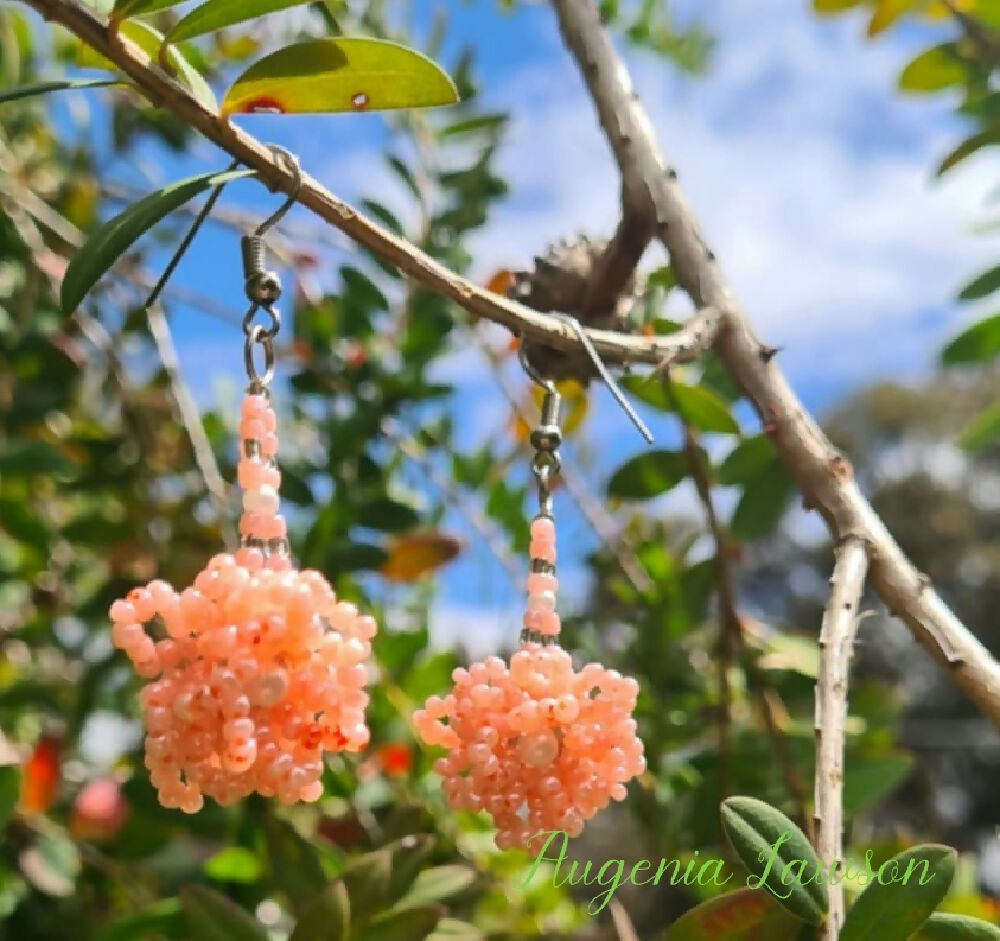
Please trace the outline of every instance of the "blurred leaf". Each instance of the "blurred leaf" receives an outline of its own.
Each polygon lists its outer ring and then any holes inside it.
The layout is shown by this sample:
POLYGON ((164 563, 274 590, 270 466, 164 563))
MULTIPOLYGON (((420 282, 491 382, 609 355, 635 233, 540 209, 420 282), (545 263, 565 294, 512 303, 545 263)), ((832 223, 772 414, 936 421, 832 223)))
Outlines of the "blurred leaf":
POLYGON ((305 4, 306 0, 208 0, 185 15, 167 33, 164 41, 168 43, 178 43, 274 12, 305 4))
POLYGON ((737 539, 746 540, 760 538, 770 533, 784 515, 794 491, 794 482, 782 463, 775 459, 766 469, 747 483, 730 522, 730 532, 737 539))
POLYGON ((342 882, 338 880, 320 892, 303 912, 287 941, 344 941, 348 938, 350 925, 350 904, 347 890, 342 882))
POLYGON ((990 359, 1000 352, 1000 314, 995 314, 976 323, 961 333, 946 346, 942 352, 942 362, 947 365, 970 363, 980 363, 990 359))
POLYGON ((115 0, 112 10, 112 20, 121 20, 130 16, 137 16, 152 13, 178 5, 185 0, 115 0))
POLYGON ((959 437, 959 443, 961 447, 973 453, 982 450, 995 442, 1000 436, 1000 401, 989 406, 977 414, 962 430, 959 437))
POLYGON ((263 828, 270 872, 275 885, 285 892, 290 899, 294 911, 301 917, 317 894, 323 892, 328 883, 318 852, 289 822, 277 818, 270 812, 264 816, 263 828))
POLYGON ((18 767, 14 765, 0 766, 0 834, 2 834, 17 804, 20 790, 20 773, 18 767))
POLYGON ((461 137, 484 131, 496 131, 502 128, 509 119, 509 115, 502 113, 484 114, 448 125, 439 132, 440 138, 461 137))
POLYGON ((875 37, 893 25, 906 12, 918 6, 923 0, 878 0, 868 25, 867 32, 870 37, 875 37))
POLYGON ((392 863, 387 895, 392 902, 398 901, 411 887, 434 848, 435 840, 431 835, 411 834, 388 846, 392 854, 392 863))
POLYGON ((959 300, 968 301, 980 299, 1000 290, 1000 265, 981 274, 963 288, 959 295, 959 300))
POLYGON ((238 846, 231 846, 221 850, 205 862, 203 869, 206 875, 215 880, 242 883, 252 883, 257 881, 261 874, 261 865, 256 855, 246 848, 238 846))
POLYGON ((872 809, 901 786, 911 773, 914 763, 912 756, 902 753, 872 755, 852 755, 846 763, 843 790, 843 810, 847 818, 872 809))
POLYGON ((430 941, 485 941, 486 936, 483 931, 472 924, 452 918, 442 918, 438 923, 434 931, 429 937, 430 941))
POLYGON ((47 94, 53 91, 127 85, 123 80, 67 80, 42 82, 0 90, 0 104, 11 101, 29 97, 47 94))
POLYGON ((812 5, 815 12, 822 14, 826 14, 839 13, 862 4, 865 0, 812 0, 812 5))
POLYGON ((64 475, 72 469, 72 465, 61 450, 49 442, 24 438, 7 440, 0 450, 0 472, 23 475, 64 475))
POLYGON ((222 104, 222 114, 265 112, 306 113, 378 110, 451 104, 459 100, 453 82, 434 62, 417 52, 392 42, 361 38, 328 38, 293 44, 265 57, 241 75, 227 93, 222 104))
POLYGON ((985 147, 1000 144, 1000 127, 992 127, 966 138, 942 159, 936 170, 938 176, 942 175, 956 166, 970 156, 985 147))
POLYGON ((387 548, 387 557, 378 570, 388 580, 401 582, 413 582, 444 565, 458 555, 462 548, 462 543, 453 537, 437 532, 425 532, 421 533, 410 533, 396 538, 390 542, 387 548))
POLYGON ((73 842, 60 831, 55 830, 39 834, 31 846, 22 851, 18 860, 21 871, 27 880, 40 891, 48 895, 62 898, 71 896, 75 890, 76 879, 81 867, 79 852, 73 842))
POLYGON ((814 639, 801 636, 783 631, 773 631, 763 638, 763 652, 757 661, 759 668, 771 670, 790 670, 812 679, 818 677, 819 667, 819 649, 814 639))
POLYGON ((201 885, 188 885, 181 890, 181 903, 192 934, 192 941, 268 941, 268 935, 263 925, 250 914, 228 898, 213 890, 201 885))
POLYGON ((685 453, 676 451, 658 450, 644 452, 629 460, 615 471, 608 484, 607 490, 608 496, 630 500, 647 499, 669 491, 684 479, 688 473, 688 462, 685 453))
POLYGON ((1000 928, 977 918, 959 915, 936 913, 912 936, 912 941, 1000 941, 1000 928))
POLYGON ((924 93, 937 91, 963 84, 967 77, 967 68, 960 58, 954 43, 947 43, 929 49, 920 54, 906 66, 899 78, 899 88, 904 91, 924 93))
MULTIPOLYGON (((347 865, 341 875, 349 896, 351 914, 354 921, 369 920, 375 912, 384 908, 389 885, 392 865, 392 851, 386 848, 382 848, 354 858, 347 865)), ((366 930, 365 939, 369 938, 366 930)))
POLYGON ((436 906, 425 907, 385 914, 371 921, 365 928, 364 941, 424 941, 435 928, 441 918, 441 910, 436 906))
POLYGON ((98 227, 78 251, 68 266, 62 283, 61 304, 64 314, 73 312, 96 282, 136 240, 164 217, 204 190, 240 178, 252 175, 254 171, 239 170, 207 173, 173 183, 153 193, 127 208, 124 212, 98 227))
MULTIPOLYGON (((206 109, 213 112, 217 111, 218 106, 211 88, 201 75, 177 48, 171 47, 166 52, 167 63, 180 80, 206 109)), ((144 22, 137 20, 126 20, 118 25, 118 33, 134 43, 155 62, 164 38, 160 32, 144 22)), ((119 71, 117 66, 84 43, 81 43, 77 60, 79 67, 94 68, 110 71, 119 71)))
POLYGON ((464 891, 476 882, 476 872, 467 866, 459 865, 444 865, 425 870, 419 873, 411 889, 399 903, 398 908, 413 908, 445 900, 464 891))
POLYGON ((740 429, 738 424, 732 415, 727 403, 703 385, 691 386, 671 381, 669 392, 676 404, 676 408, 687 424, 704 432, 716 432, 730 434, 738 434, 740 429))
POLYGON ((745 485, 765 471, 778 460, 775 449, 769 437, 763 433, 742 440, 725 459, 718 470, 718 482, 723 485, 745 485))
POLYGON ((801 929, 803 922, 784 909, 769 892, 763 889, 743 889, 723 894, 704 902, 687 912, 669 927, 662 941, 754 941, 765 938, 769 941, 792 941, 801 929))
POLYGON ((828 906, 826 884, 793 882, 789 885, 781 882, 787 865, 799 860, 805 864, 805 878, 822 866, 808 840, 799 828, 778 810, 759 800, 747 797, 732 797, 723 802, 721 810, 723 830, 732 847, 750 873, 759 880, 767 873, 764 884, 791 913, 811 924, 820 924, 828 906), (774 861, 767 872, 772 855, 774 861))
POLYGON ((398 532, 414 528, 420 521, 419 515, 413 507, 386 497, 365 501, 360 501, 356 508, 357 525, 385 532, 398 532))
POLYGON ((169 898, 156 901, 141 911, 116 919, 106 926, 97 936, 97 941, 148 941, 152 938, 158 939, 164 935, 171 938, 183 937, 179 929, 183 930, 181 905, 177 898, 169 898))
POLYGON ((947 893, 954 877, 957 854, 953 848, 936 845, 919 845, 899 854, 881 868, 849 910, 838 941, 906 941, 929 917, 947 893), (929 864, 929 875, 922 885, 924 860, 929 864), (882 873, 893 881, 882 885, 882 873), (902 881, 908 871, 909 879, 902 881), (911 862, 916 867, 910 872, 911 862))

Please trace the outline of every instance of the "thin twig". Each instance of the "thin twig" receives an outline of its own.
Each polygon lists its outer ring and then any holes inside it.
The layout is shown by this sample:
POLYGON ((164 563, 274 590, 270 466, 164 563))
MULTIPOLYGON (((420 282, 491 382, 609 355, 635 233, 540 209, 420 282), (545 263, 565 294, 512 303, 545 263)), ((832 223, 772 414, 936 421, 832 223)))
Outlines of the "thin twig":
POLYGON ((993 722, 1000 727, 1000 665, 939 597, 904 554, 857 486, 849 462, 838 452, 792 391, 769 350, 755 335, 747 315, 740 308, 678 184, 676 172, 662 154, 646 114, 632 88, 626 69, 605 31, 593 0, 552 0, 566 45, 575 60, 590 94, 630 192, 646 193, 657 236, 667 249, 675 278, 697 307, 711 307, 724 313, 714 347, 727 371, 756 408, 784 463, 799 484, 807 504, 820 512, 836 541, 850 534, 861 534, 869 547, 872 583, 891 612, 902 618, 919 641, 993 722))
MULTIPOLYGON (((816 733, 815 816, 817 852, 826 867, 839 867, 843 860, 843 772, 848 693, 848 674, 859 617, 859 609, 868 563, 866 548, 862 538, 850 536, 837 546, 831 593, 823 618, 819 641, 821 657, 816 693, 815 729, 816 733)), ((822 941, 836 941, 844 920, 844 895, 841 880, 829 881, 829 912, 823 928, 822 941)))

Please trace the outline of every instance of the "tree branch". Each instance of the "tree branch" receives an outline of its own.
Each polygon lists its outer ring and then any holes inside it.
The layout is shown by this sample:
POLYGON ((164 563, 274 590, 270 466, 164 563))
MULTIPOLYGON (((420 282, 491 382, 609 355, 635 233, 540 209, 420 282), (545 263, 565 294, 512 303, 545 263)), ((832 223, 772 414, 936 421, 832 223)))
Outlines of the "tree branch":
MULTIPOLYGON (((580 345, 570 325, 481 288, 454 273, 407 241, 379 226, 333 194, 304 172, 298 202, 404 273, 477 316, 492 320, 527 338, 563 350, 575 350, 580 345)), ((61 24, 121 69, 152 104, 169 110, 244 165, 257 171, 261 180, 274 190, 292 193, 296 180, 290 169, 256 138, 205 108, 181 84, 160 69, 143 51, 124 36, 111 36, 105 23, 77 0, 23 0, 46 19, 61 24)), ((695 342, 685 331, 662 337, 632 336, 611 331, 589 330, 588 335, 605 362, 658 363, 665 358, 677 362, 693 360, 708 344, 695 342)))
POLYGON ((773 353, 756 338, 747 315, 740 309, 677 183, 676 174, 662 156, 647 119, 634 94, 624 66, 604 30, 592 0, 553 0, 565 42, 578 64, 616 156, 623 177, 635 179, 631 192, 646 190, 658 237, 667 248, 676 280, 697 305, 721 311, 723 322, 714 346, 728 371, 756 408, 783 461, 797 481, 807 505, 819 509, 836 541, 858 535, 868 544, 872 583, 891 612, 904 619, 919 642, 950 672, 954 680, 996 725, 1000 726, 1000 666, 973 634, 963 625, 910 562, 855 484, 851 467, 807 413, 773 360, 773 353))
MULTIPOLYGON (((843 774, 849 667, 859 618, 859 608, 868 562, 866 547, 860 538, 851 536, 837 547, 831 594, 823 618, 819 642, 821 654, 820 668, 816 688, 815 729, 816 733, 815 818, 818 854, 826 867, 841 866, 843 859, 843 774)), ((829 880, 829 911, 822 932, 822 941, 836 941, 843 923, 845 911, 842 881, 829 880)))

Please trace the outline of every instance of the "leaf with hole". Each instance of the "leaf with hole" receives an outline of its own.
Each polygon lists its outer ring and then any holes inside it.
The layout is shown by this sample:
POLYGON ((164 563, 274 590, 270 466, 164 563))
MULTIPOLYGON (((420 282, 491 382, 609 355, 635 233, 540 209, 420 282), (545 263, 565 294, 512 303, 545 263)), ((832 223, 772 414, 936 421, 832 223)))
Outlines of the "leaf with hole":
POLYGON ((321 938, 325 941, 345 941, 349 937, 350 921, 350 904, 347 891, 343 883, 338 880, 319 893, 302 913, 288 941, 316 941, 321 938))
MULTIPOLYGON (((178 49, 171 47, 166 54, 167 64, 203 107, 214 113, 218 108, 214 94, 206 81, 178 49)), ((163 43, 163 36, 158 30, 139 20, 127 20, 119 24, 118 31, 119 35, 129 40, 139 47, 151 60, 156 61, 160 49, 163 43)), ((77 64, 82 67, 118 71, 118 67, 87 45, 82 43, 77 55, 77 64)))
POLYGON ((306 41, 288 46, 260 60, 240 76, 227 93, 222 104, 222 115, 227 116, 238 113, 303 113, 348 112, 423 107, 455 103, 459 99, 455 85, 443 70, 427 57, 402 45, 382 40, 359 38, 332 38, 306 41))
POLYGON ((1000 928, 981 919, 962 915, 935 913, 928 919, 910 941, 1000 941, 1000 928))
POLYGON ((127 208, 124 212, 98 227, 78 251, 67 268, 61 288, 61 304, 64 314, 73 312, 97 281, 136 240, 167 215, 204 190, 236 179, 252 175, 254 171, 239 170, 207 173, 170 184, 127 208))
POLYGON ((702 903, 687 912, 668 928, 662 941, 754 941, 765 938, 769 941, 793 941, 804 923, 789 912, 766 890, 745 888, 717 896, 702 903))
POLYGON ((721 810, 723 830, 733 849, 751 874, 749 888, 766 888, 792 914, 811 924, 820 924, 828 906, 824 867, 803 832, 780 811, 757 799, 746 797, 732 797, 723 802, 721 810))
POLYGON ((939 845, 920 845, 901 853, 881 865, 870 882, 848 912, 838 941, 905 941, 924 924, 947 893, 954 877, 957 855, 954 849, 939 845))
POLYGON ((192 941, 268 941, 268 935, 263 925, 245 910, 225 896, 204 886, 190 885, 182 889, 180 894, 182 907, 190 930, 192 941))
POLYGON ((662 450, 643 452, 631 459, 617 469, 610 479, 607 489, 608 496, 628 500, 642 500, 661 495, 679 484, 687 475, 689 470, 687 457, 683 452, 662 450))
POLYGON ((946 365, 953 365, 971 363, 981 363, 993 358, 1000 352, 1000 314, 995 314, 972 325, 952 340, 941 353, 942 362, 946 365))
POLYGON ((208 0, 185 15, 167 32, 164 42, 175 43, 184 41, 268 14, 304 4, 308 0, 208 0))
POLYGON ((56 91, 127 85, 128 83, 121 80, 112 79, 106 80, 47 81, 0 90, 0 104, 29 97, 44 95, 56 91))

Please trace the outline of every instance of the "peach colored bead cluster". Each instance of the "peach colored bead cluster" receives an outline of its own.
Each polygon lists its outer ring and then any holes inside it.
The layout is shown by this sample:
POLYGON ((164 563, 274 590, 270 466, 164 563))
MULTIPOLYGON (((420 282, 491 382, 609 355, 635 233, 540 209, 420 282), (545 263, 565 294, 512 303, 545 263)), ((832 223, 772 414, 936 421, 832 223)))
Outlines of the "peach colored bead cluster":
POLYGON ((638 690, 637 682, 593 662, 575 672, 570 655, 555 643, 560 621, 555 613, 555 535, 552 520, 541 516, 532 525, 531 555, 546 571, 533 571, 528 584, 529 598, 521 647, 511 658, 509 667, 496 656, 454 671, 454 689, 447 697, 432 696, 414 716, 415 727, 425 743, 449 748, 449 754, 434 763, 448 801, 453 808, 490 813, 497 828, 496 843, 500 849, 526 845, 535 833, 558 828, 578 837, 586 821, 614 800, 624 800, 627 782, 646 768, 633 714, 638 690))
POLYGON ((365 721, 367 668, 376 623, 350 603, 340 602, 320 572, 295 570, 288 556, 283 523, 277 513, 277 470, 273 467, 274 417, 263 396, 250 394, 243 404, 241 481, 244 485, 243 547, 234 554, 218 554, 180 594, 162 580, 134 590, 111 606, 112 641, 129 656, 139 675, 150 681, 140 693, 146 729, 146 764, 162 804, 192 813, 200 809, 205 794, 225 805, 255 792, 287 802, 316 800, 322 793, 323 751, 359 751, 369 742, 365 721), (166 636, 154 641, 145 626, 157 620, 166 636))

